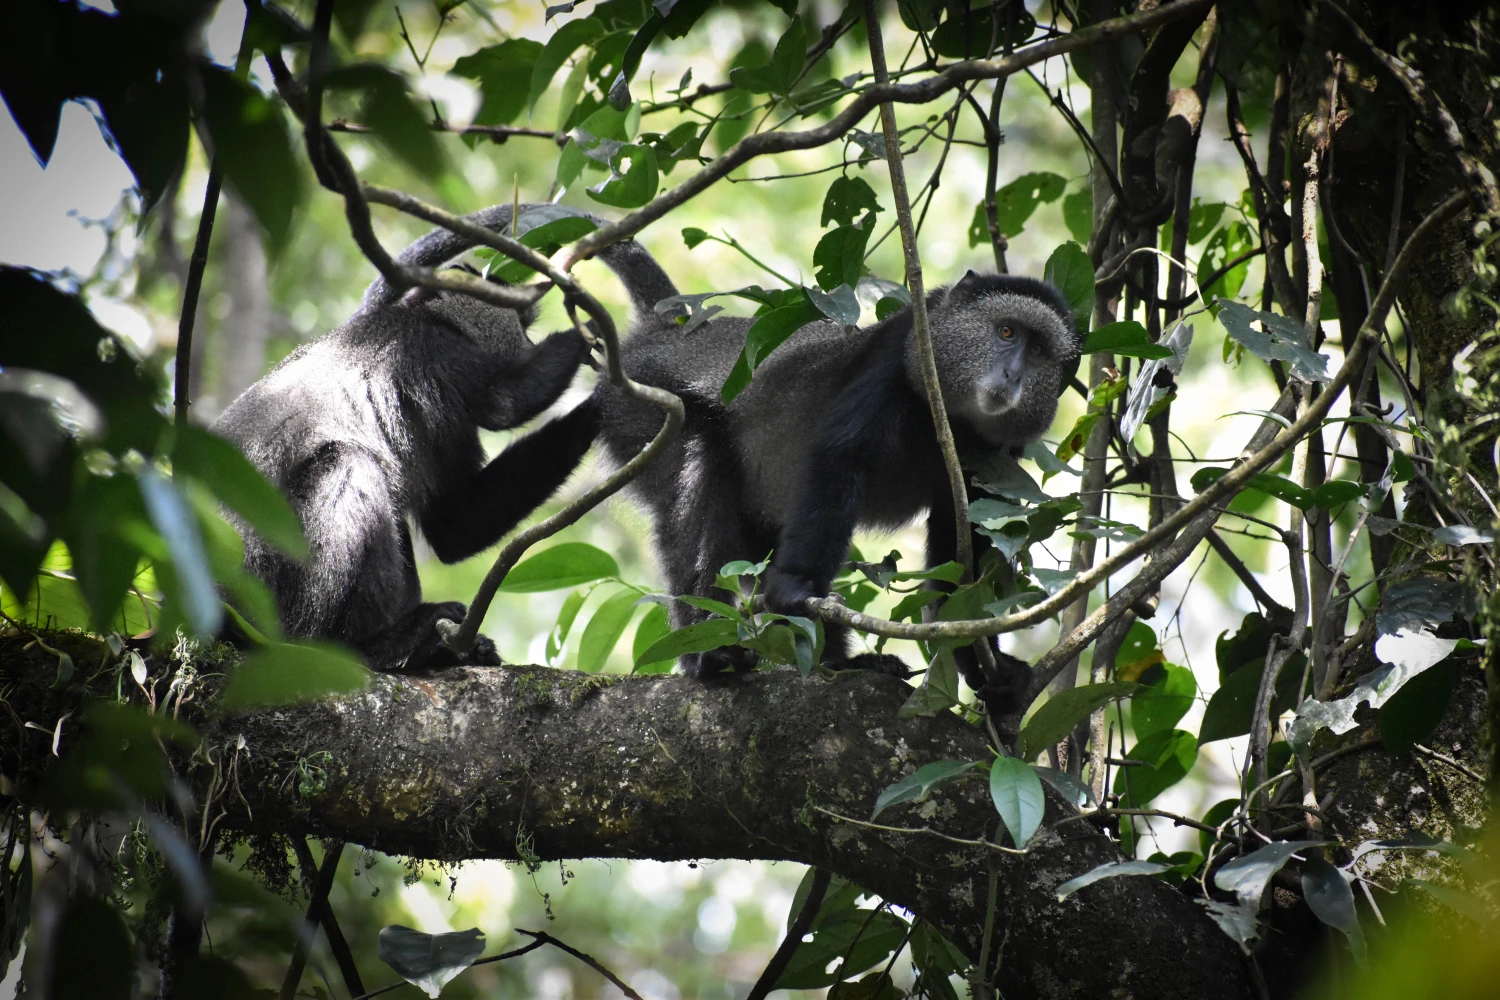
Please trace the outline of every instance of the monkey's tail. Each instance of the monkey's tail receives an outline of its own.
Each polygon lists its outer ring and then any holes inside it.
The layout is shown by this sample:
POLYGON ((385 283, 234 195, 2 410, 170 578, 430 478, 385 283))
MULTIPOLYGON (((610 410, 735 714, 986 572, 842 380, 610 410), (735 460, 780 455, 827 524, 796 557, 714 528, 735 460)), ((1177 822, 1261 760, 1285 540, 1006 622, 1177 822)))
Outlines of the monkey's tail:
MULTIPOLYGON (((676 286, 650 253, 632 238, 607 246, 596 256, 623 282, 637 316, 653 317, 656 302, 679 294, 676 286)), ((477 245, 472 239, 439 227, 417 240, 394 258, 400 264, 427 267, 435 267, 448 263, 477 245)), ((602 226, 607 220, 567 206, 548 204, 525 204, 521 206, 523 223, 529 223, 528 228, 568 216, 583 216, 602 226)), ((465 216, 467 221, 495 232, 507 232, 511 227, 512 205, 502 203, 465 216)), ((395 303, 404 292, 379 278, 369 286, 363 300, 364 308, 395 303)))

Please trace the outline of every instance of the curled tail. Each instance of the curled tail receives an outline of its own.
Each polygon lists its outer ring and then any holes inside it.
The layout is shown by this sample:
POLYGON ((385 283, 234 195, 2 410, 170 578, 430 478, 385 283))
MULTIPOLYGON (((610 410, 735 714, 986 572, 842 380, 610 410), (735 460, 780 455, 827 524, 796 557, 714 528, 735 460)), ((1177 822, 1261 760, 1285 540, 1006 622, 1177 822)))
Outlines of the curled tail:
MULTIPOLYGON (((679 294, 675 285, 651 254, 635 240, 627 239, 604 248, 596 255, 624 284, 638 318, 654 318, 654 305, 661 300, 679 294)), ((477 245, 472 239, 439 227, 426 234, 396 256, 397 262, 405 265, 436 267, 448 263, 477 245)), ((559 218, 581 215, 601 225, 608 221, 567 206, 547 204, 523 204, 521 208, 521 232, 559 218)), ((510 233, 512 206, 504 203, 467 215, 465 220, 495 232, 510 233)), ((367 288, 363 302, 364 308, 395 303, 405 290, 394 288, 382 279, 378 279, 367 288)))

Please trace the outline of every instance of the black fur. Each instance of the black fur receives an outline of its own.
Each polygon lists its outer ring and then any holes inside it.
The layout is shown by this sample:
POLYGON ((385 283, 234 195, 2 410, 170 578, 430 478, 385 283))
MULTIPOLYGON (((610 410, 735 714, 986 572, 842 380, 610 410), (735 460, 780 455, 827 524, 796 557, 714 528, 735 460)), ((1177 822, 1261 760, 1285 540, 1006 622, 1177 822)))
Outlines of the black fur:
MULTIPOLYGON (((255 466, 286 493, 303 526, 311 554, 305 564, 293 562, 245 529, 246 569, 263 579, 274 593, 283 625, 291 635, 334 637, 355 647, 378 669, 431 666, 453 661, 434 630, 438 619, 461 620, 466 610, 460 602, 422 603, 408 523, 412 518, 441 560, 455 563, 492 545, 549 496, 576 467, 596 434, 595 404, 589 403, 513 443, 486 465, 477 431, 513 428, 540 414, 564 392, 589 349, 575 331, 556 333, 533 345, 525 335, 533 316, 461 296, 414 290, 404 294, 376 281, 359 312, 344 326, 296 351, 230 405, 213 430, 239 445, 255 466)), ((402 262, 431 267, 450 261, 469 246, 443 229, 423 238, 399 256, 402 262)), ((509 226, 510 208, 505 205, 470 217, 494 230, 509 226)), ((470 657, 476 663, 499 663, 493 644, 483 636, 470 657)))
MULTIPOLYGON (((686 335, 659 319, 636 331, 624 347, 625 366, 632 378, 682 395, 688 412, 682 434, 632 485, 652 516, 662 567, 670 592, 726 598, 713 584, 720 565, 734 559, 757 559, 776 551, 766 578, 766 601, 775 611, 799 612, 808 598, 825 595, 846 554, 856 526, 894 528, 929 510, 928 564, 952 560, 956 548, 951 499, 915 355, 909 308, 868 330, 847 333, 831 322, 805 327, 764 360, 749 388, 727 406, 719 401, 720 387, 742 348, 750 320, 720 319, 686 335)), ((1032 279, 970 274, 953 287, 935 292, 929 301, 940 377, 960 448, 994 448, 1024 444, 1046 429, 1079 346, 1066 302, 1055 288, 1032 279), (1000 329, 1009 327, 1013 335, 1000 344, 1000 329)), ((604 441, 614 460, 623 461, 640 450, 660 426, 659 411, 634 402, 601 381, 598 391, 604 441)), ((987 688, 971 649, 957 657, 967 679, 999 710, 1011 692, 1025 686, 1024 662, 1002 655, 1005 675, 987 688)), ((728 648, 682 657, 683 670, 693 676, 754 666, 753 652, 728 648)), ((847 630, 829 627, 824 657, 833 664, 894 670, 893 657, 848 657, 847 630)), ((678 602, 671 611, 677 628, 703 618, 704 614, 678 602)), ((976 534, 976 552, 989 543, 976 534)))

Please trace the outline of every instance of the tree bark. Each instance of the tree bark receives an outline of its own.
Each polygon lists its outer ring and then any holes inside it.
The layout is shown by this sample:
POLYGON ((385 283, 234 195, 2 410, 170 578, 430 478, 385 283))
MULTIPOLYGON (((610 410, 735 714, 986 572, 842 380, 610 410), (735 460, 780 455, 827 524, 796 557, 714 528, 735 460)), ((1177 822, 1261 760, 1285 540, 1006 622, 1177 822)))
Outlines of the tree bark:
MULTIPOLYGON (((226 796, 225 829, 341 838, 386 852, 443 861, 478 858, 534 861, 586 857, 790 860, 826 868, 935 923, 972 958, 979 954, 990 850, 919 833, 895 833, 832 818, 821 810, 863 820, 881 790, 922 764, 943 759, 988 760, 985 735, 951 714, 903 720, 897 712, 911 690, 899 680, 862 671, 804 680, 794 672, 759 672, 704 681, 677 676, 638 677, 593 675, 529 666, 451 669, 416 679, 377 674, 364 692, 337 699, 225 716, 202 711, 192 720, 209 746, 247 742, 238 764, 238 795, 226 796), (297 792, 298 764, 315 756, 326 777, 305 797, 297 792)), ((1107 879, 1058 903, 1052 894, 1059 884, 1119 855, 1099 831, 1054 801, 1026 856, 1001 855, 996 921, 1000 987, 1006 996, 1220 998, 1249 995, 1238 949, 1189 898, 1154 878, 1107 879)), ((0 736, 0 764, 22 788, 32 787, 49 762, 53 722, 88 696, 113 697, 114 671, 103 671, 91 692, 78 683, 54 688, 55 662, 20 637, 0 640, 0 671, 18 717, 46 726, 46 733, 16 727, 0 736)), ((935 829, 962 840, 1003 836, 985 781, 978 775, 939 788, 927 803, 894 807, 879 817, 884 826, 935 829)), ((92 639, 55 637, 80 665, 108 656, 92 639)), ((64 725, 63 756, 78 727, 64 725)))

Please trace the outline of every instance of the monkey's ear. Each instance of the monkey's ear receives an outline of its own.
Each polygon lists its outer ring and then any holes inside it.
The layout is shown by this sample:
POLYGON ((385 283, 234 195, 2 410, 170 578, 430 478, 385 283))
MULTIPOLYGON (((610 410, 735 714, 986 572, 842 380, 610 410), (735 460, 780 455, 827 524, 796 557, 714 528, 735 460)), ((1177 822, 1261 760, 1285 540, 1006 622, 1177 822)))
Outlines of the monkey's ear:
POLYGON ((978 273, 969 268, 961 279, 955 284, 954 289, 961 291, 973 291, 977 289, 982 279, 978 273))

